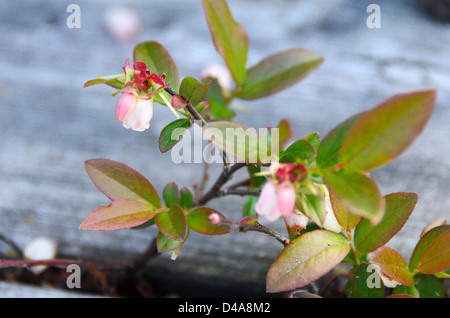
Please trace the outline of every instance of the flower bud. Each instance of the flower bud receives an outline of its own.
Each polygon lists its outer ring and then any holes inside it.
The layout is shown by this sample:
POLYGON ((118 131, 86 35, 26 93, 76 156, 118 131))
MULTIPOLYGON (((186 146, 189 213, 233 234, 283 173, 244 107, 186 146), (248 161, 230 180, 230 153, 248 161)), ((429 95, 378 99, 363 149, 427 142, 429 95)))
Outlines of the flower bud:
POLYGON ((307 225, 309 221, 308 217, 298 210, 299 209, 294 209, 292 213, 286 217, 286 222, 290 230, 295 234, 299 235, 301 230, 305 228, 306 228, 307 225))

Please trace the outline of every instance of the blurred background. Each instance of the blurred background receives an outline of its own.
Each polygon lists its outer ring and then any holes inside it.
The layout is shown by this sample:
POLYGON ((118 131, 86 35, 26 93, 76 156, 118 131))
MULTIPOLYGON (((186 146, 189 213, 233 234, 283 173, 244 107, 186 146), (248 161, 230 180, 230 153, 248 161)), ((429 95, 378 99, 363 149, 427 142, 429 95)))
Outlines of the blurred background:
MULTIPOLYGON (((77 230, 81 222, 94 208, 110 203, 92 184, 84 169, 84 161, 93 158, 108 158, 126 163, 146 176, 160 193, 166 182, 175 181, 182 187, 200 180, 203 164, 174 165, 169 153, 159 154, 156 141, 162 128, 174 119, 172 113, 165 107, 156 104, 150 129, 142 133, 124 129, 115 118, 115 109, 119 96, 112 97, 113 89, 104 85, 82 89, 85 82, 98 76, 121 73, 126 59, 132 57, 133 46, 142 41, 155 40, 164 45, 177 63, 182 78, 188 76, 198 77, 210 63, 223 63, 212 44, 200 0, 162 0, 140 1, 83 0, 69 1, 20 0, 0 2, 0 234, 23 248, 36 237, 46 236, 57 242, 59 257, 106 260, 131 259, 145 250, 156 233, 154 228, 106 232, 77 230), (68 19, 73 12, 67 9, 73 3, 80 8, 80 27, 69 28, 68 19)), ((402 191, 419 193, 419 202, 411 217, 397 237, 388 243, 408 260, 424 226, 437 218, 449 217, 450 135, 450 46, 449 1, 328 0, 324 1, 300 0, 229 0, 229 6, 236 20, 246 28, 249 38, 248 66, 253 65, 265 56, 287 48, 300 47, 316 51, 324 55, 325 63, 304 81, 276 95, 255 102, 244 102, 249 111, 237 113, 236 121, 256 128, 276 125, 283 118, 290 118, 296 139, 315 131, 323 137, 335 126, 353 114, 372 107, 395 94, 436 87, 439 91, 436 109, 425 131, 398 160, 372 173, 384 194, 402 191), (381 7, 381 28, 369 28, 366 23, 370 13, 365 11, 372 2, 381 7)), ((221 237, 206 237, 192 233, 175 262, 170 259, 170 252, 152 259, 145 274, 159 295, 214 296, 264 295, 265 274, 282 247, 277 241, 258 233, 235 233, 221 237)), ((243 198, 229 196, 211 202, 211 206, 231 217, 241 214, 243 198)), ((9 253, 10 247, 0 240, 0 255, 9 253)), ((221 171, 219 165, 211 170, 211 181, 221 171)), ((0 283, 0 297, 12 286, 0 283)), ((283 224, 275 224, 274 228, 283 231, 283 224)))

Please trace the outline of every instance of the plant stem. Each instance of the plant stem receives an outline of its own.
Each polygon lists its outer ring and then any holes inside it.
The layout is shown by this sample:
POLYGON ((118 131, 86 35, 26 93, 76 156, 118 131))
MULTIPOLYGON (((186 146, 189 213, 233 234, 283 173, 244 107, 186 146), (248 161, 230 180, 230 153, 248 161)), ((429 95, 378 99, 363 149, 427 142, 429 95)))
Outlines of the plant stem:
MULTIPOLYGON (((200 121, 201 123, 200 127, 201 126, 202 127, 207 124, 205 120, 203 118, 195 109, 192 105, 188 102, 186 107, 185 108, 191 115, 196 121, 200 121)), ((168 93, 172 96, 173 96, 177 95, 176 91, 175 91, 170 87, 166 87, 165 90, 168 93)))
POLYGON ((227 188, 229 189, 224 189, 220 191, 219 190, 218 196, 234 195, 245 196, 259 196, 261 192, 261 190, 247 190, 231 189, 227 188))
POLYGON ((207 193, 200 198, 195 204, 195 205, 200 206, 198 205, 203 205, 212 199, 220 196, 220 190, 223 185, 231 178, 232 174, 236 172, 238 170, 247 165, 246 163, 237 163, 233 165, 228 167, 224 167, 224 168, 221 174, 214 184, 207 193))
POLYGON ((288 245, 290 241, 277 232, 258 223, 259 224, 243 223, 237 222, 228 218, 224 217, 217 223, 215 224, 220 225, 227 225, 231 227, 233 227, 240 232, 243 232, 254 231, 266 234, 274 238, 278 241, 284 246, 288 245))

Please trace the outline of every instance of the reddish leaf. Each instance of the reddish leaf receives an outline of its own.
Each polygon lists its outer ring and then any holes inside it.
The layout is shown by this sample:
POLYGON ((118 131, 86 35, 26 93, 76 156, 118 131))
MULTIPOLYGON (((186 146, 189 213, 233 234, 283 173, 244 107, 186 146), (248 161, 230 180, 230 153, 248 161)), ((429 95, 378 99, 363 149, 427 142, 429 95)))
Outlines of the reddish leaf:
POLYGON ((339 163, 346 166, 349 170, 368 171, 374 169, 389 162, 401 154, 415 139, 421 132, 428 121, 434 108, 437 93, 433 90, 397 95, 386 101, 374 108, 362 114, 351 128, 342 145, 340 152, 339 163))
POLYGON ((304 286, 318 279, 340 263, 350 250, 350 245, 346 238, 339 234, 325 230, 315 230, 304 234, 293 240, 280 254, 270 268, 267 275, 266 286, 266 291, 272 293, 292 290, 304 286))
POLYGON ((161 206, 159 196, 149 181, 137 171, 122 163, 107 159, 92 159, 86 161, 85 164, 86 171, 93 182, 106 196, 112 200, 123 199, 131 199, 141 201, 151 205, 156 208, 161 206))
POLYGON ((350 231, 352 229, 357 225, 361 218, 361 217, 353 214, 349 212, 349 211, 336 197, 333 193, 330 193, 330 199, 333 211, 336 218, 338 222, 346 231, 350 231))
POLYGON ((156 213, 150 206, 142 202, 130 199, 119 199, 114 201, 108 206, 103 206, 99 207, 89 214, 80 225, 79 229, 90 230, 115 230, 135 227, 144 223, 153 218, 156 213))
POLYGON ((427 247, 431 244, 442 234, 450 229, 450 225, 443 225, 434 228, 424 234, 417 244, 410 259, 409 267, 411 272, 417 269, 419 262, 419 260, 427 247))
POLYGON ((374 225, 367 219, 362 219, 355 228, 354 239, 356 249, 363 253, 369 253, 374 251, 388 242, 395 234, 399 232, 411 214, 418 200, 417 194, 411 193, 394 193, 388 195, 385 197, 386 205, 386 209, 383 217, 378 224, 374 225))
POLYGON ((371 255, 370 262, 379 266, 381 273, 388 278, 396 281, 404 285, 409 286, 414 286, 414 281, 413 277, 410 272, 407 264, 403 257, 396 251, 389 247, 383 246, 378 249, 371 255))
POLYGON ((428 245, 421 255, 419 259, 418 267, 417 269, 421 272, 427 274, 434 274, 446 270, 450 268, 450 230, 447 230, 436 238, 430 245, 428 245))
POLYGON ((320 54, 310 50, 298 48, 294 48, 279 52, 264 58, 263 60, 248 69, 246 77, 241 89, 237 93, 237 97, 248 100, 253 100, 268 96, 279 92, 297 83, 305 78, 312 72, 318 68, 322 63, 324 59, 320 54))
POLYGON ((207 138, 216 146, 227 153, 227 154, 236 158, 238 162, 257 163, 266 163, 270 162, 270 152, 276 153, 278 149, 273 149, 277 147, 268 147, 268 142, 259 136, 256 129, 237 123, 228 121, 217 121, 215 122, 211 122, 203 127, 203 132, 206 138, 207 138))
POLYGON ((246 65, 248 45, 248 37, 244 27, 235 21, 225 0, 202 0, 203 6, 207 23, 210 30, 215 48, 225 61, 236 83, 242 84, 246 75, 246 65))

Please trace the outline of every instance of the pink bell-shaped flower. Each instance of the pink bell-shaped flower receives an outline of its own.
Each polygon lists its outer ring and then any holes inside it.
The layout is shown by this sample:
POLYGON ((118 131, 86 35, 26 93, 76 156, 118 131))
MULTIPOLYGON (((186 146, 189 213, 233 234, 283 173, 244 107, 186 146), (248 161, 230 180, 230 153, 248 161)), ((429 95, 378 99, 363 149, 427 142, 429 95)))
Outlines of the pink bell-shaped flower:
POLYGON ((292 212, 295 206, 295 190, 293 185, 289 183, 284 183, 280 185, 275 185, 269 181, 263 188, 257 203, 256 202, 255 208, 256 212, 260 215, 264 215, 269 221, 273 222, 277 220, 280 216, 289 216, 292 212))
POLYGON ((281 215, 286 216, 290 215, 293 210, 295 206, 295 196, 296 198, 295 190, 293 185, 289 183, 284 183, 278 186, 277 206, 281 214, 281 215))
POLYGON ((150 121, 153 116, 153 99, 142 99, 138 97, 131 93, 124 92, 121 98, 118 103, 116 111, 116 116, 118 120, 123 122, 123 126, 128 129, 132 129, 136 131, 143 131, 150 127, 150 121))

